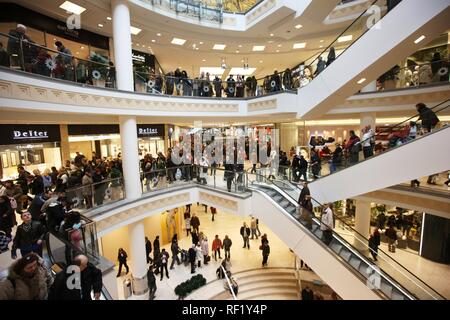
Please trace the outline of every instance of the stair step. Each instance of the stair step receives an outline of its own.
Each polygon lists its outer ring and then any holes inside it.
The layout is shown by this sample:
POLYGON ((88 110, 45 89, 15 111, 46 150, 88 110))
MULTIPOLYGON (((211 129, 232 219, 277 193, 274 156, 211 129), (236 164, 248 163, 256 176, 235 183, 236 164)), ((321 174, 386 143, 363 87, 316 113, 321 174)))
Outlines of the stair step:
POLYGON ((405 296, 397 291, 397 290, 394 289, 392 292, 391 299, 394 300, 405 300, 405 296))
POLYGON ((267 286, 263 287, 255 288, 251 290, 241 291, 241 288, 239 288, 237 296, 238 300, 247 300, 253 298, 257 296, 264 296, 278 294, 283 294, 287 293, 291 294, 296 297, 297 297, 298 292, 296 287, 295 290, 291 288, 286 289, 275 286, 267 286))
POLYGON ((272 283, 270 282, 286 283, 290 283, 297 281, 297 280, 294 276, 288 275, 277 275, 275 276, 271 275, 267 275, 269 276, 253 277, 255 276, 249 277, 243 277, 239 278, 235 277, 235 278, 239 285, 245 285, 249 283, 261 282, 265 282, 272 283))
POLYGON ((246 298, 246 300, 298 300, 299 298, 297 294, 298 293, 294 293, 287 292, 283 293, 276 294, 262 295, 258 295, 251 297, 246 298))
POLYGON ((391 285, 385 281, 386 280, 381 279, 380 289, 386 296, 391 297, 393 289, 391 285))
POLYGON ((288 291, 297 292, 298 288, 296 282, 286 283, 281 284, 279 283, 275 283, 259 282, 260 281, 252 283, 247 283, 243 285, 241 285, 238 281, 239 289, 239 293, 243 294, 248 292, 251 291, 259 290, 263 288, 267 289, 271 291, 273 290, 276 291, 283 290, 288 291))
POLYGON ((337 242, 334 242, 334 241, 330 244, 330 248, 335 252, 336 252, 338 255, 341 249, 342 249, 342 245, 337 242))

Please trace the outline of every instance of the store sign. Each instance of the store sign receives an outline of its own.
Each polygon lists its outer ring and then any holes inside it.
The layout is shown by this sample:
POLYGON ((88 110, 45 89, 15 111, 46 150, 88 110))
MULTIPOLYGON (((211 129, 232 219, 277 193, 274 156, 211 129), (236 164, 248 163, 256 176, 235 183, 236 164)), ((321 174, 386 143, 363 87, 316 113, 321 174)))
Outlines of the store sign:
POLYGON ((0 125, 0 145, 11 145, 36 143, 57 142, 61 141, 60 134, 59 125, 0 125))
POLYGON ((137 133, 138 137, 164 137, 164 124, 151 124, 147 125, 143 124, 138 124, 137 127, 137 133))
POLYGON ((137 61, 145 63, 145 59, 146 60, 144 56, 142 55, 137 54, 133 53, 132 54, 132 59, 133 61, 137 61))

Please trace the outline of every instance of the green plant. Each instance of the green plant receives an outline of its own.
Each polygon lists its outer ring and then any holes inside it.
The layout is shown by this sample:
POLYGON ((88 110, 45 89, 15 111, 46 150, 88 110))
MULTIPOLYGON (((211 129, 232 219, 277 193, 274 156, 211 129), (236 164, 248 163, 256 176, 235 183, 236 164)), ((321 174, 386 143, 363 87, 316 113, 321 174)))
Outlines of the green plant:
POLYGON ((206 284, 206 280, 203 276, 199 274, 194 276, 190 279, 178 285, 174 290, 175 294, 177 294, 180 298, 184 298, 185 297, 193 291, 201 287, 206 284))

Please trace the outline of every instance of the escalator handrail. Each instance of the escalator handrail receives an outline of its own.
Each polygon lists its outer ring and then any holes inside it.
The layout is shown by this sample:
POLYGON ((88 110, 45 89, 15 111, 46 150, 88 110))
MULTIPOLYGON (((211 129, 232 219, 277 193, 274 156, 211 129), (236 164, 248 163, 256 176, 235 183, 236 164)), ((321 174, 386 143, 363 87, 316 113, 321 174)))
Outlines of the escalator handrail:
MULTIPOLYGON (((396 260, 394 259, 380 248, 378 248, 378 251, 382 253, 389 258, 403 269, 410 275, 411 275, 420 282, 424 285, 435 294, 439 297, 445 300, 447 299, 444 297, 434 289, 427 284, 408 269, 396 260)), ((368 244, 369 239, 368 239, 363 235, 354 229, 353 227, 343 220, 333 212, 333 219, 340 221, 342 223, 347 227, 361 239, 359 239, 362 243, 363 241, 361 240, 367 241, 368 244)), ((318 206, 323 207, 323 204, 322 204, 318 201, 312 197, 311 196, 311 200, 317 204, 318 206)), ((290 182, 291 184, 301 190, 298 185, 294 184, 290 182)), ((293 199, 289 194, 285 193, 285 194, 293 199)), ((368 245, 369 251, 374 251, 369 247, 368 245)), ((359 253, 359 250, 355 248, 355 251, 356 249, 359 253)), ((336 234, 338 233, 336 232, 332 232, 336 234)))

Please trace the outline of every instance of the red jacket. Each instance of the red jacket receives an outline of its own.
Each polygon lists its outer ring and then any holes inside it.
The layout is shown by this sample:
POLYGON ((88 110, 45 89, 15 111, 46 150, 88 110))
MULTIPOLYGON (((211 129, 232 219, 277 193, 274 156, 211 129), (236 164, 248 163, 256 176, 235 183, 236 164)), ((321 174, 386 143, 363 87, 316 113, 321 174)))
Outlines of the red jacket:
POLYGON ((218 249, 222 248, 222 241, 219 239, 214 239, 214 240, 212 244, 212 250, 214 251, 218 249))

